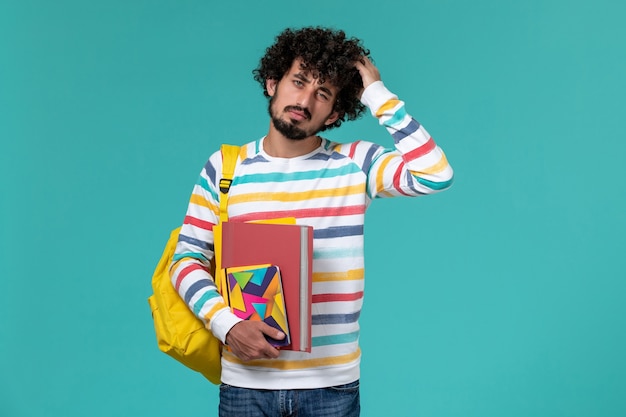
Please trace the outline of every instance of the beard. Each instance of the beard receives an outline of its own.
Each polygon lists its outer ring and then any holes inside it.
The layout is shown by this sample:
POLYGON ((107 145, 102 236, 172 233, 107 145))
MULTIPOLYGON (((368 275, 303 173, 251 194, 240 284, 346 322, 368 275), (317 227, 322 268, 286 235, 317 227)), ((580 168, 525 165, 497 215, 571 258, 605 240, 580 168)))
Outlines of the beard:
MULTIPOLYGON (((277 97, 276 93, 269 101, 268 111, 273 124, 277 131, 290 140, 302 140, 316 134, 323 128, 324 124, 310 129, 304 129, 297 126, 299 122, 294 120, 286 121, 279 117, 279 115, 274 110, 273 105, 274 101, 277 97)), ((297 106, 286 106, 283 110, 285 113, 291 110, 294 110, 302 112, 306 115, 307 120, 310 120, 311 116, 308 109, 297 106)))
POLYGON ((272 115, 271 117, 273 124, 277 131, 287 138, 293 140, 301 140, 305 139, 310 136, 307 131, 298 127, 292 122, 288 122, 281 119, 272 115))

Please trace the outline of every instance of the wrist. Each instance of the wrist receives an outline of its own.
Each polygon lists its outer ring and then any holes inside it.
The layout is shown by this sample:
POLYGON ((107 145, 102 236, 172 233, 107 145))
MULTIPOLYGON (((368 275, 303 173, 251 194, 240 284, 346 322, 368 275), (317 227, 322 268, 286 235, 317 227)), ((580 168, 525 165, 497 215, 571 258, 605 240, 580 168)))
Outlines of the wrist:
POLYGON ((361 98, 361 102, 370 109, 371 113, 375 116, 378 109, 384 104, 388 101, 392 99, 398 99, 395 95, 387 89, 381 80, 378 80, 368 85, 363 92, 361 98))
POLYGON ((216 313, 210 321, 209 328, 213 335, 223 343, 226 344, 226 338, 228 334, 232 329, 235 325, 242 321, 242 320, 230 312, 230 311, 227 307, 221 311, 216 313))

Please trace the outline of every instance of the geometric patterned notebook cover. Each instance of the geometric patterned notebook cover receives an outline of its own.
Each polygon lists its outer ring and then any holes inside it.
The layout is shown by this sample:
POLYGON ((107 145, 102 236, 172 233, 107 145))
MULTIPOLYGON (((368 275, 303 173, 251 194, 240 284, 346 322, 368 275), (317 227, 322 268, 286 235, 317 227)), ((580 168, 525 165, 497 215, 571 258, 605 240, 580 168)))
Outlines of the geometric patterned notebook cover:
POLYGON ((226 269, 226 273, 228 293, 228 299, 231 310, 237 317, 248 320, 263 321, 269 325, 283 332, 287 336, 282 340, 277 340, 266 336, 269 342, 276 347, 286 346, 291 343, 288 328, 280 272, 276 265, 254 265, 226 269))

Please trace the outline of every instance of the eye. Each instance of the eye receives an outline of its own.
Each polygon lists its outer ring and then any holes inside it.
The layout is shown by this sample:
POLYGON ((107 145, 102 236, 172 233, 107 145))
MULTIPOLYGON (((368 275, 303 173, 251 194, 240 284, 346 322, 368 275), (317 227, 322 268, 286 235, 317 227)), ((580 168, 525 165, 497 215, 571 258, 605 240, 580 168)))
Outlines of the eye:
POLYGON ((318 93, 318 97, 323 101, 328 101, 329 98, 328 97, 324 92, 319 91, 318 93))
POLYGON ((294 85, 299 86, 297 87, 301 87, 305 84, 303 82, 297 79, 294 79, 294 85))

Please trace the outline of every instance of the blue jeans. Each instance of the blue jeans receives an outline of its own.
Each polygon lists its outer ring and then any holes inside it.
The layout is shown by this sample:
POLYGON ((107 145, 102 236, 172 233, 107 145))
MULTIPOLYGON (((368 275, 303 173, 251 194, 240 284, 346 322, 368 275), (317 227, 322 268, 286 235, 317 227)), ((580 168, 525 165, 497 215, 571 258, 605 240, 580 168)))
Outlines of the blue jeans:
POLYGON ((351 383, 338 386, 316 389, 280 390, 265 390, 241 388, 223 384, 220 387, 219 417, 358 417, 360 413, 359 380, 351 383))

